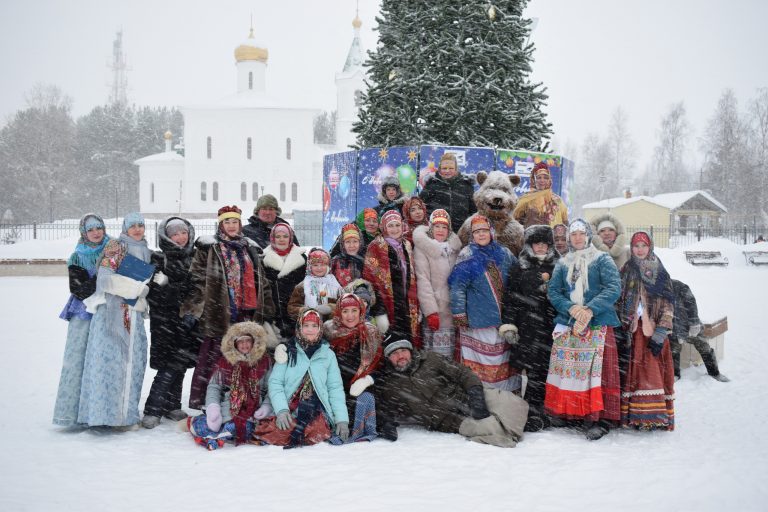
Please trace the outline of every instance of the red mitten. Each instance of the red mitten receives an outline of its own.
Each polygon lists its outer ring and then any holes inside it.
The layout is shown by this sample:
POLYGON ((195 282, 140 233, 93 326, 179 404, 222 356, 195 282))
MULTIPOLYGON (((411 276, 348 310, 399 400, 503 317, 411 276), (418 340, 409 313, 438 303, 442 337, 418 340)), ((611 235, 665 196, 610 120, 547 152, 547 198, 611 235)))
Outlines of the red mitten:
POLYGON ((440 327, 440 321, 438 313, 432 313, 426 317, 427 322, 429 329, 433 331, 437 331, 440 327))

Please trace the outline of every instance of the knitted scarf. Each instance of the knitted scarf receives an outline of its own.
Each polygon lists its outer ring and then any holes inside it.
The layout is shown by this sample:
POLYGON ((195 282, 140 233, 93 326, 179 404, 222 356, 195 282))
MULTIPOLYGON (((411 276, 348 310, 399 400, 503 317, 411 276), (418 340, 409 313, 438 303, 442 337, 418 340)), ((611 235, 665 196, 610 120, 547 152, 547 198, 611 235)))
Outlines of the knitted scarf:
POLYGON ((589 245, 585 248, 580 250, 573 250, 563 257, 562 261, 567 269, 566 281, 570 289, 570 298, 573 303, 580 305, 584 305, 584 297, 589 288, 588 282, 589 274, 589 265, 602 253, 591 245, 589 245))
POLYGON ((335 276, 330 272, 330 268, 326 266, 326 273, 322 276, 314 276, 311 272, 311 265, 308 259, 306 270, 306 276, 303 282, 304 297, 305 299, 304 305, 308 307, 315 308, 322 304, 328 304, 330 299, 336 299, 341 295, 342 288, 335 276))
POLYGON ((230 298, 230 317, 233 322, 237 321, 239 311, 246 310, 255 310, 258 305, 255 280, 254 264, 247 251, 248 243, 244 237, 240 236, 234 238, 230 237, 220 230, 216 236, 219 243, 222 255, 230 298))
POLYGON ((109 241, 111 240, 109 236, 105 234, 103 239, 100 243, 95 244, 87 240, 87 237, 82 236, 76 246, 74 251, 68 260, 68 265, 74 265, 86 269, 91 277, 95 274, 98 268, 99 262, 102 256, 102 252, 109 241))

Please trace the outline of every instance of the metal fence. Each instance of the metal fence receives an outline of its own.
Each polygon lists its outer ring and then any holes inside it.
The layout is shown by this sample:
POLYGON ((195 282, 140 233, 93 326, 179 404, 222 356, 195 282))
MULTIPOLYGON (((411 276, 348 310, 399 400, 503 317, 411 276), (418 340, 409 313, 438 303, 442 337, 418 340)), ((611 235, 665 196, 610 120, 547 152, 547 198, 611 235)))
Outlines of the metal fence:
POLYGON ((662 248, 678 248, 688 246, 704 239, 725 239, 740 245, 752 244, 761 236, 765 237, 768 231, 765 226, 753 225, 721 227, 717 226, 713 227, 696 226, 692 227, 675 227, 633 226, 626 227, 627 232, 630 236, 637 231, 645 231, 650 233, 656 246, 662 248))
MULTIPOLYGON (((79 221, 59 221, 51 223, 13 224, 0 224, 0 244, 10 244, 32 240, 40 240, 49 241, 79 237, 79 221)), ((300 216, 298 211, 293 225, 298 238, 303 246, 316 246, 322 244, 322 212, 303 212, 300 216)), ((213 219, 205 219, 201 220, 189 220, 194 227, 196 236, 215 234, 217 227, 217 221, 213 219)), ((157 248, 158 241, 157 230, 160 220, 147 220, 145 227, 145 236, 150 247, 157 248)), ((121 232, 123 224, 116 222, 105 222, 106 231, 114 237, 121 232)))

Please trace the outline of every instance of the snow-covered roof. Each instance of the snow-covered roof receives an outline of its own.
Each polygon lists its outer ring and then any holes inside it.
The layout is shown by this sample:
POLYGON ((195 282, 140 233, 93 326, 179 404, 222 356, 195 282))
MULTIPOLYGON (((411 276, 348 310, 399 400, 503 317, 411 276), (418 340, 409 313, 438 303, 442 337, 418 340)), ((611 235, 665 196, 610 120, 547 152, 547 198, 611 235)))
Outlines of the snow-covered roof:
POLYGON ((166 151, 164 152, 158 153, 144 157, 134 161, 133 164, 138 165, 153 162, 178 162, 183 163, 185 158, 174 151, 166 151))
POLYGON ((636 196, 628 198, 621 197, 611 198, 596 202, 585 204, 582 208, 594 209, 603 208, 612 209, 642 200, 671 210, 675 210, 697 195, 700 195, 727 213, 727 209, 707 192, 700 190, 690 191, 660 194, 653 196, 636 196))
POLYGON ((659 194, 653 197, 655 201, 671 210, 675 210, 697 195, 700 195, 727 213, 727 208, 719 202, 707 192, 702 190, 694 190, 692 191, 659 194))
POLYGON ((664 206, 652 197, 648 196, 636 196, 629 198, 619 197, 606 199, 601 201, 585 204, 582 208, 596 209, 601 208, 605 208, 610 209, 615 208, 643 200, 650 203, 660 206, 664 206))
POLYGON ((210 102, 187 106, 183 109, 196 110, 225 109, 275 109, 298 110, 307 110, 320 111, 319 107, 305 105, 301 105, 295 101, 291 101, 286 99, 279 99, 268 95, 262 92, 249 90, 236 93, 210 102))

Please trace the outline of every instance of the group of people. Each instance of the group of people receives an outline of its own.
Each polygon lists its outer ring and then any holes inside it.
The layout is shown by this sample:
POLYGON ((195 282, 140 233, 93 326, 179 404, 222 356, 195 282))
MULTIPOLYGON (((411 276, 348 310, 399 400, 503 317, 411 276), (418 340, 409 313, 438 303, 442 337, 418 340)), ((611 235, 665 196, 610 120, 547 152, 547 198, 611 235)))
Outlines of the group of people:
POLYGON ((344 225, 330 253, 321 248, 303 249, 273 195, 262 195, 246 225, 237 206, 220 207, 216 235, 196 238, 190 221, 173 215, 158 225, 159 250, 151 252, 144 237, 144 218, 138 213, 126 215, 119 238, 108 237, 102 218, 89 212, 80 220, 80 239, 68 263, 71 295, 60 317, 70 322, 53 422, 66 427, 155 428, 165 418, 181 423, 199 444, 213 451, 228 442, 297 447, 325 441, 342 444, 382 438, 396 440, 398 424, 419 425, 431 430, 457 433, 478 442, 511 448, 522 439, 523 432, 570 424, 584 429, 587 439, 598 439, 616 426, 674 429, 675 354, 681 341, 696 340, 710 374, 722 381, 712 350, 706 351, 691 289, 670 279, 646 232, 635 233, 628 241, 617 218, 568 221, 564 203, 551 189, 550 169, 542 162, 532 169, 532 191, 517 201, 507 176, 491 172, 477 193, 470 178, 459 173, 455 156, 446 152, 435 175, 418 196, 405 198, 395 177, 383 181, 378 206, 362 210, 354 223, 344 225), (149 364, 157 371, 140 417, 138 408, 149 346, 143 319, 150 318, 149 364), (194 368, 187 407, 202 412, 190 418, 182 407, 182 386, 187 369, 194 368))

